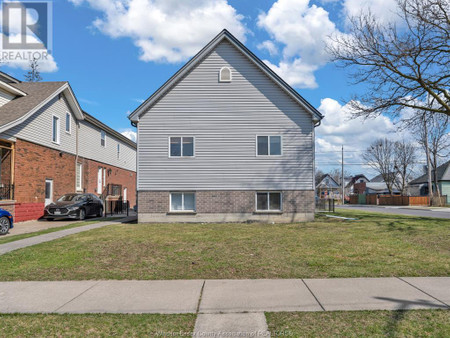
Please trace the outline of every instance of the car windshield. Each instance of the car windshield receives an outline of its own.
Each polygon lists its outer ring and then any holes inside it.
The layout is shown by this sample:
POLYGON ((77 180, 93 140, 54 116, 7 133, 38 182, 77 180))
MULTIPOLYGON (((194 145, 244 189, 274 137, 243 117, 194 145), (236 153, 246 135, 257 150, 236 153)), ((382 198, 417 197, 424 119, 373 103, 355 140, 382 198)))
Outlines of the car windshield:
POLYGON ((84 195, 71 194, 67 194, 65 195, 64 195, 57 200, 60 202, 77 202, 86 200, 87 197, 84 195))

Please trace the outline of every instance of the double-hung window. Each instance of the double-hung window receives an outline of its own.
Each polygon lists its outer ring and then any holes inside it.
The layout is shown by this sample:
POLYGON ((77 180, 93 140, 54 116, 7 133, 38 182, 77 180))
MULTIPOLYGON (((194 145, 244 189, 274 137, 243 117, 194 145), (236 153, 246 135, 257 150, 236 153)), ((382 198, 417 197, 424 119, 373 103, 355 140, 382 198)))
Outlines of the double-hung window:
POLYGON ((55 143, 59 144, 60 142, 60 132, 59 117, 55 116, 53 116, 52 119, 52 141, 55 143))
POLYGON ((257 155, 260 156, 269 156, 282 155, 282 137, 278 135, 274 135, 276 136, 257 136, 257 155))
POLYGON ((194 155, 194 137, 170 137, 170 149, 169 151, 170 157, 193 157, 194 155))
POLYGON ((193 192, 172 192, 170 195, 170 211, 175 212, 195 212, 196 208, 195 203, 195 193, 193 192))
POLYGON ((257 192, 256 195, 256 209, 257 211, 266 212, 278 212, 282 210, 282 196, 281 192, 257 192))
POLYGON ((70 113, 66 113, 65 128, 66 133, 70 134, 71 132, 71 117, 70 113))
POLYGON ((105 131, 101 130, 101 146, 104 147, 106 146, 106 135, 105 131))

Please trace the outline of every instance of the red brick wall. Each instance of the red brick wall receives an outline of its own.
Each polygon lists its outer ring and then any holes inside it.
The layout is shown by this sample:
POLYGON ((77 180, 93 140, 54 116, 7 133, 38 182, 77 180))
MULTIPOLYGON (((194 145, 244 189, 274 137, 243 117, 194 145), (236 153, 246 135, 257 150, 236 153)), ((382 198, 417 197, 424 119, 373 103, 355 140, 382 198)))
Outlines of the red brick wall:
POLYGON ((100 167, 106 169, 106 185, 111 184, 122 185, 122 195, 124 188, 127 188, 127 198, 130 202, 130 206, 133 207, 136 203, 136 173, 132 171, 127 170, 88 159, 79 158, 79 163, 83 163, 83 184, 82 182, 83 190, 87 193, 93 193, 99 196, 102 192, 97 191, 98 168, 100 167))

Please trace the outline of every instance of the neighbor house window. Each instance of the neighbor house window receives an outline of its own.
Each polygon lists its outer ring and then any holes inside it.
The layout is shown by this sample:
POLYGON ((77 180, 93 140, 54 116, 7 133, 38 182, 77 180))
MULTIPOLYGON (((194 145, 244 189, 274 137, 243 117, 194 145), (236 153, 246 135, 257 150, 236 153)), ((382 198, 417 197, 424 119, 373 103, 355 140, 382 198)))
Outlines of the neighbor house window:
POLYGON ((65 127, 65 131, 70 134, 71 132, 71 117, 70 113, 66 113, 65 127))
POLYGON ((82 189, 82 165, 81 163, 77 163, 76 172, 76 189, 77 191, 81 191, 82 189))
POLYGON ((186 212, 195 212, 196 208, 195 207, 195 193, 191 192, 174 192, 170 194, 170 211, 179 212, 185 211, 186 212))
POLYGON ((102 129, 101 131, 101 146, 104 147, 106 146, 106 134, 102 129))
POLYGON ((120 159, 120 145, 118 142, 117 147, 117 158, 120 159))
POLYGON ((269 156, 277 155, 281 155, 282 153, 282 140, 281 136, 257 136, 257 155, 271 155, 269 156))
POLYGON ((170 137, 170 157, 193 157, 194 155, 194 138, 192 137, 170 137))
POLYGON ((222 82, 231 82, 232 80, 232 76, 231 69, 227 67, 223 67, 220 69, 219 76, 219 81, 222 82))
POLYGON ((259 211, 281 211, 282 209, 282 194, 279 192, 257 192, 256 195, 256 210, 259 211))
POLYGON ((60 142, 60 130, 59 121, 59 117, 55 116, 53 116, 52 121, 52 141, 59 144, 60 142))

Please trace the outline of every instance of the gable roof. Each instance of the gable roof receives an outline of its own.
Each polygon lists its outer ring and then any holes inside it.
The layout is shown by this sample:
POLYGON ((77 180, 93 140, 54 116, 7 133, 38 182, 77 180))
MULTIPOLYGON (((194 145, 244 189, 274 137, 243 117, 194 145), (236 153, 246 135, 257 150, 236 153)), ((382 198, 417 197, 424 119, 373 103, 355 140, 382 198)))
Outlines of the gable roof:
POLYGON ((64 92, 70 106, 78 119, 85 119, 79 105, 68 82, 22 82, 20 83, 10 83, 9 85, 25 93, 27 95, 17 97, 0 107, 0 132, 3 132, 21 123, 46 104, 58 94, 64 92))
POLYGON ((185 75, 212 51, 218 44, 224 40, 228 41, 246 56, 264 73, 278 85, 302 107, 313 116, 313 120, 319 122, 324 116, 308 102, 296 91, 290 86, 261 60, 246 47, 227 30, 225 28, 179 70, 143 103, 129 115, 129 119, 133 122, 137 123, 141 115, 147 111, 152 106, 162 97, 185 75))
MULTIPOLYGON (((436 172, 438 182, 439 181, 450 181, 450 161, 448 161, 443 164, 437 167, 436 172)), ((428 182, 428 178, 427 174, 425 174, 408 183, 411 185, 426 183, 428 182)), ((432 178, 434 178, 433 173, 432 174, 432 178)))
POLYGON ((333 181, 337 187, 340 187, 340 185, 332 176, 328 174, 325 174, 320 177, 319 182, 316 187, 316 188, 323 187, 333 188, 333 187, 322 182, 327 178, 327 177, 333 181))
POLYGON ((346 188, 348 188, 352 186, 356 183, 356 181, 362 178, 364 178, 369 182, 371 181, 363 174, 359 174, 354 176, 353 176, 350 181, 346 186, 346 188))

